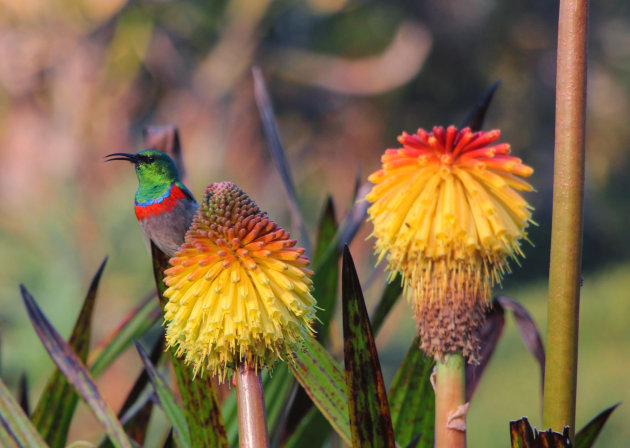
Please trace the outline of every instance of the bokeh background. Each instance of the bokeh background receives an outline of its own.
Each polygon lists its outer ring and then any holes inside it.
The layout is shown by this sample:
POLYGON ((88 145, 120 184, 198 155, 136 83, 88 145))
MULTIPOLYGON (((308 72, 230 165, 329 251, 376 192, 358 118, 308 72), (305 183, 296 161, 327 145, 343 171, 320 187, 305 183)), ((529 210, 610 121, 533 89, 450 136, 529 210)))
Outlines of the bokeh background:
MULTIPOLYGON (((102 157, 111 152, 135 152, 141 149, 143 126, 172 123, 179 126, 191 190, 199 196, 208 182, 230 179, 239 185, 284 226, 291 228, 286 198, 263 138, 253 96, 251 67, 260 66, 268 83, 310 234, 327 194, 332 194, 340 216, 349 204, 358 165, 365 176, 378 167, 381 151, 397 145, 396 136, 403 130, 460 123, 482 92, 498 79, 503 80, 486 118, 486 128, 501 128, 502 136, 535 172, 531 181, 538 190, 527 197, 536 208, 526 258, 505 283, 503 293, 517 299, 531 311, 544 336, 546 288, 551 211, 557 2, 542 0, 389 0, 307 0, 135 1, 113 0, 0 0, 0 320, 2 376, 12 388, 25 370, 35 398, 53 367, 28 323, 17 288, 23 281, 63 335, 69 332, 91 276, 106 253, 110 257, 99 297, 94 341, 105 335, 152 286, 149 256, 131 207, 137 182, 130 166, 103 163, 102 157)), ((578 409, 578 427, 613 402, 624 401, 603 432, 598 447, 620 447, 630 439, 630 269, 628 228, 630 176, 630 3, 620 0, 593 2, 590 15, 586 192, 578 409)), ((521 343, 511 320, 471 406, 468 436, 472 447, 507 447, 508 420, 527 415, 538 427, 541 423, 540 381, 536 363, 521 343)), ((406 303, 401 301, 377 340, 386 380, 390 381, 415 333, 406 303)), ((98 381, 108 401, 117 408, 141 366, 134 353, 128 353, 98 381)), ((351 248, 365 280, 373 270, 369 225, 364 225, 351 248)), ((70 439, 94 440, 101 431, 85 408, 81 408, 70 439)), ((370 306, 384 284, 379 274, 365 293, 370 306)), ((330 350, 342 349, 338 341, 330 350)))

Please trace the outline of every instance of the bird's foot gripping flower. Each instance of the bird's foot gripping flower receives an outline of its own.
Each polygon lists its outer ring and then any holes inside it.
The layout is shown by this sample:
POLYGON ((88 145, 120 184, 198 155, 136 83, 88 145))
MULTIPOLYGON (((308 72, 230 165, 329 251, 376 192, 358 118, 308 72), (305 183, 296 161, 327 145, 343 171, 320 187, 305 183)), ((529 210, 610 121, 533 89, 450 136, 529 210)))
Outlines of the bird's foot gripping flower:
POLYGON ((430 133, 420 129, 413 135, 403 133, 399 138, 402 148, 388 149, 382 157, 382 168, 368 178, 375 185, 367 198, 372 204, 368 212, 374 226, 375 250, 380 260, 387 257, 391 280, 398 271, 402 274, 407 297, 413 301, 418 330, 422 340, 421 346, 426 353, 441 359, 446 353, 461 352, 471 362, 475 362, 479 352, 477 332, 483 321, 483 312, 490 299, 490 289, 509 269, 508 260, 522 255, 520 240, 527 237, 525 230, 531 220, 531 208, 517 191, 531 191, 532 186, 520 178, 530 176, 534 170, 510 154, 510 145, 497 142, 501 131, 478 132, 450 127, 434 127, 430 133))
POLYGON ((272 366, 278 358, 295 350, 306 334, 312 333, 311 324, 315 316, 315 300, 310 293, 312 288, 311 271, 307 269, 309 262, 301 248, 295 248, 296 240, 289 240, 289 234, 278 226, 241 190, 229 181, 209 185, 193 223, 186 235, 185 242, 170 261, 171 267, 166 272, 165 282, 168 287, 164 295, 169 298, 165 314, 167 344, 177 347, 177 354, 193 365, 195 373, 208 370, 224 379, 228 369, 240 364, 255 369, 272 366))

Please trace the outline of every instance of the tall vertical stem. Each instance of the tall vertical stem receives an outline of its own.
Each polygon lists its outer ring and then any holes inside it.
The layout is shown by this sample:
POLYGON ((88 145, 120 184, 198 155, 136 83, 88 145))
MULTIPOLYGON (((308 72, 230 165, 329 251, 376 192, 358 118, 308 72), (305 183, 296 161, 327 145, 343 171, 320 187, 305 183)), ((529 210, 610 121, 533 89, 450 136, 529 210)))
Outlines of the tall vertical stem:
POLYGON ((585 114, 586 94, 586 49, 588 0, 560 0, 557 62, 555 152, 552 231, 550 265, 546 368, 545 375, 543 425, 559 432, 565 424, 570 426, 572 439, 574 433, 576 396, 579 307, 583 214, 585 114))
POLYGON ((454 416, 465 402, 465 362, 462 354, 450 354, 445 356, 445 359, 436 363, 435 400, 435 448, 462 448, 466 446, 466 436, 465 427, 466 411, 462 417, 457 417, 461 429, 456 429, 447 426, 455 426, 453 422, 449 423, 449 417, 454 416), (463 429, 461 426, 463 421, 463 429))
POLYGON ((237 378, 236 385, 238 413, 239 443, 240 448, 268 448, 267 425, 264 398, 260 372, 242 365, 240 365, 236 373, 237 378))

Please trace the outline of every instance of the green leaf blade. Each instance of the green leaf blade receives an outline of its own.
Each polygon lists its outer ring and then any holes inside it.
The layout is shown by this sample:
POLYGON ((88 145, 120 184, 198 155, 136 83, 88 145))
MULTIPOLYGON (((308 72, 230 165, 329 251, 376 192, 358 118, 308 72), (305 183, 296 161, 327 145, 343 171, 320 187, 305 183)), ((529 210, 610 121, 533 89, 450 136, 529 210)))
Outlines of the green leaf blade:
POLYGON ((15 400, 7 388, 2 380, 0 380, 0 441, 3 447, 20 447, 45 448, 48 446, 28 418, 20 406, 15 400))
POLYGON ((344 345, 344 354, 349 413, 353 446, 372 447, 395 447, 394 434, 387 396, 378 357, 360 284, 353 261, 347 246, 345 246, 343 254, 342 283, 342 298, 344 345))
POLYGON ((401 277, 399 273, 395 278, 395 279, 388 283, 385 287, 376 308, 372 314, 370 319, 372 326, 372 330, 375 335, 379 332, 386 318, 402 294, 403 290, 401 277))
POLYGON ((313 402, 346 444, 351 445, 351 437, 345 381, 343 371, 332 358, 321 344, 320 345, 312 336, 305 339, 303 350, 296 354, 296 358, 287 364, 313 402))
MULTIPOLYGON (((54 448, 63 448, 66 443, 70 424, 78 403, 78 396, 58 367, 51 376, 40 398, 32 415, 31 420, 47 443, 54 448)), ((92 316, 99 284, 107 261, 107 256, 98 269, 92 280, 68 342, 68 344, 77 355, 79 359, 85 363, 88 353, 90 340, 92 316)))
POLYGON ((337 301, 337 293, 339 276, 338 261, 340 252, 335 241, 335 236, 338 229, 332 199, 329 195, 319 223, 318 237, 312 264, 316 267, 313 279, 313 288, 317 301, 317 305, 320 309, 318 313, 318 322, 316 322, 317 338, 323 345, 328 337, 330 329, 330 322, 334 313, 337 301))
POLYGON ((575 448, 591 448, 594 444, 602 429, 608 419, 614 410, 618 407, 620 403, 618 403, 601 412, 584 426, 575 436, 575 448))
POLYGON ((418 448, 433 448, 435 410, 435 396, 430 381, 434 363, 430 357, 425 356, 419 348, 419 338, 415 338, 407 354, 395 376, 390 389, 389 398, 390 410, 397 443, 401 446, 407 446, 420 435, 414 446, 418 448))
POLYGON ((160 375, 147 354, 141 346, 135 340, 134 343, 150 379, 161 406, 174 429, 176 441, 185 447, 191 447, 191 442, 189 430, 183 411, 177 403, 176 398, 166 382, 160 375))
POLYGON ((311 408, 300 422, 298 426, 283 446, 283 448, 321 447, 330 435, 330 426, 328 422, 318 409, 313 407, 311 408))
POLYGON ((31 322, 38 336, 56 365, 91 409, 97 419, 104 427, 113 444, 118 448, 131 448, 131 444, 116 416, 108 405, 102 398, 92 378, 87 369, 67 343, 50 323, 40 309, 33 298, 23 286, 21 286, 22 297, 31 322))

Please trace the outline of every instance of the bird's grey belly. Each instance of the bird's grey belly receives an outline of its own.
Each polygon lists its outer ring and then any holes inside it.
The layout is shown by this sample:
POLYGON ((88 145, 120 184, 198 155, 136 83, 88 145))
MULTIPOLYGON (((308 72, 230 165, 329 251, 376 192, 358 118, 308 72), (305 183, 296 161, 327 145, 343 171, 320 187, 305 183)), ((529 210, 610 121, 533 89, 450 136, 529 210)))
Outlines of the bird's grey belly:
POLYGON ((147 238, 154 241, 158 248, 171 258, 184 241, 186 232, 192 223, 193 217, 197 209, 197 204, 187 201, 179 200, 174 208, 171 212, 166 212, 156 216, 155 215, 141 221, 140 224, 147 238))

